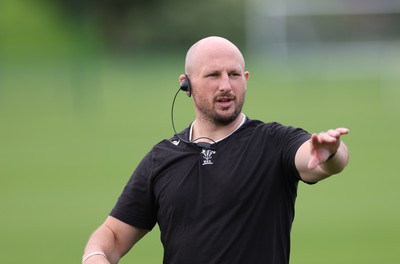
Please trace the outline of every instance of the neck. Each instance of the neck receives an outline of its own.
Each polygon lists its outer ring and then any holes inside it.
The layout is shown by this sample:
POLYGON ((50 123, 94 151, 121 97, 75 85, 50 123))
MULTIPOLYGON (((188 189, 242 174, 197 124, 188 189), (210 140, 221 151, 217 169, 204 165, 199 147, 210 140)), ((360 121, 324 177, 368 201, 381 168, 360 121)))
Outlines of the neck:
POLYGON ((221 126, 216 125, 209 122, 204 121, 197 119, 193 122, 192 127, 192 131, 191 140, 198 142, 208 142, 213 143, 208 139, 212 139, 215 142, 219 141, 223 139, 232 133, 241 125, 245 118, 245 114, 240 114, 234 121, 227 125, 221 126), (195 139, 200 138, 197 140, 195 139))

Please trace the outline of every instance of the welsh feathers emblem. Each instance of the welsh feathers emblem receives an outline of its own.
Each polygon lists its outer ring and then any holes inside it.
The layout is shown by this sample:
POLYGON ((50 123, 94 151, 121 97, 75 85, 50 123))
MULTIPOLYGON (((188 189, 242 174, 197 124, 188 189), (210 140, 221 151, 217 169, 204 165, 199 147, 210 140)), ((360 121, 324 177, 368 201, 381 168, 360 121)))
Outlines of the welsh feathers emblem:
POLYGON ((213 163, 212 159, 214 154, 216 153, 216 151, 208 149, 203 149, 201 153, 203 157, 203 164, 201 165, 212 165, 213 163))

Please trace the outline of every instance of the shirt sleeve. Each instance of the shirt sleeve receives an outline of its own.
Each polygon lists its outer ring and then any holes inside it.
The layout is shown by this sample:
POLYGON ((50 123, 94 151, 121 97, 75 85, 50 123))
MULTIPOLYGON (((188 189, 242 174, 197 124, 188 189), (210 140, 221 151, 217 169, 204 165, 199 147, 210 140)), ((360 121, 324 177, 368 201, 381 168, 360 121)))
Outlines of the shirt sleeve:
POLYGON ((154 161, 152 157, 152 151, 150 151, 143 159, 133 173, 125 187, 116 204, 110 213, 110 215, 130 225, 140 228, 150 230, 155 226, 157 219, 157 209, 155 204, 155 200, 151 185, 152 171, 154 165, 154 161))
POLYGON ((301 145, 305 142, 310 139, 311 135, 303 129, 290 126, 284 126, 280 124, 275 124, 278 131, 280 131, 279 135, 280 139, 279 141, 282 149, 281 156, 282 154, 282 165, 286 174, 294 176, 296 180, 302 180, 298 171, 295 164, 295 157, 298 150, 301 145))

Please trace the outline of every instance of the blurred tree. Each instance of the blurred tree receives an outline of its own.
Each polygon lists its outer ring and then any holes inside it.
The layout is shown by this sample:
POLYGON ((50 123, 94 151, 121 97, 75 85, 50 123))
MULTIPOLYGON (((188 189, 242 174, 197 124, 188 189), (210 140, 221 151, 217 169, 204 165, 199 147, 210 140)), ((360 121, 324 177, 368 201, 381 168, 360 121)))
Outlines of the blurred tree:
POLYGON ((96 41, 98 37, 94 32, 90 31, 78 24, 78 27, 72 23, 65 23, 65 19, 57 15, 57 11, 54 6, 44 2, 36 2, 20 0, 1 0, 0 4, 0 61, 4 63, 7 57, 10 61, 18 58, 25 59, 29 58, 42 60, 48 58, 67 58, 77 54, 89 54, 94 53, 101 48, 96 41))
POLYGON ((132 1, 126 0, 89 0, 85 1, 75 0, 41 0, 50 3, 56 3, 63 14, 70 20, 85 26, 89 25, 99 32, 110 51, 126 53, 148 49, 155 49, 168 51, 187 47, 196 40, 208 35, 220 35, 230 38, 240 46, 244 44, 245 17, 244 0, 209 0, 199 1, 189 0, 185 1, 179 0, 159 1, 153 0, 136 0, 132 1))

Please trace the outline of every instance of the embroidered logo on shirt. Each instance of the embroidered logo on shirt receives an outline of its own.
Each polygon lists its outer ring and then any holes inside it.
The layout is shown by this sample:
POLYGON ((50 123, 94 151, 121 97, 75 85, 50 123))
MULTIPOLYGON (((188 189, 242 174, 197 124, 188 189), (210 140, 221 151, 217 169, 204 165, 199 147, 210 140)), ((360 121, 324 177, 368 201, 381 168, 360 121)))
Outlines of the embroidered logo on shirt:
POLYGON ((201 153, 202 153, 203 157, 203 164, 201 165, 212 165, 213 163, 212 158, 214 153, 215 155, 216 151, 211 150, 207 149, 203 149, 201 153))
POLYGON ((177 146, 178 146, 180 142, 179 138, 178 140, 171 140, 171 143, 177 146))

